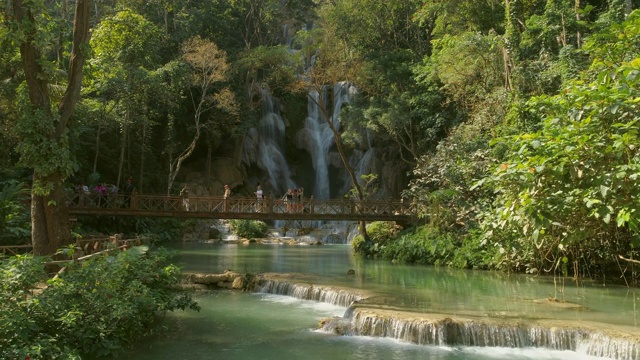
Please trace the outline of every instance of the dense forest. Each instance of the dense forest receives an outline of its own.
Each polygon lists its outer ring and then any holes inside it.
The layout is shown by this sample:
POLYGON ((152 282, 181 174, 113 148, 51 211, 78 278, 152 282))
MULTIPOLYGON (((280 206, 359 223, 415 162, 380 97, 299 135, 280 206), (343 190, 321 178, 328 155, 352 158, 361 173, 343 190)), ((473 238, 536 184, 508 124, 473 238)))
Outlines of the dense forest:
POLYGON ((51 253, 71 240, 63 194, 84 183, 109 182, 121 187, 131 177, 140 192, 175 193, 187 167, 199 162, 209 175, 215 157, 232 157, 248 130, 255 127, 261 113, 261 89, 278 98, 291 127, 305 120, 309 88, 326 89, 341 81, 356 85, 358 94, 343 110, 336 145, 350 151, 365 132, 387 147, 388 162, 400 163, 408 175, 403 191, 393 195, 412 201, 422 225, 400 231, 390 224, 373 224, 370 238, 354 239, 354 248, 363 255, 405 262, 583 277, 622 276, 635 280, 634 259, 638 257, 640 202, 637 180, 639 173, 640 13, 638 0, 482 0, 321 0, 68 1, 46 2, 6 1, 0 12, 0 244, 33 243, 37 253, 51 253))

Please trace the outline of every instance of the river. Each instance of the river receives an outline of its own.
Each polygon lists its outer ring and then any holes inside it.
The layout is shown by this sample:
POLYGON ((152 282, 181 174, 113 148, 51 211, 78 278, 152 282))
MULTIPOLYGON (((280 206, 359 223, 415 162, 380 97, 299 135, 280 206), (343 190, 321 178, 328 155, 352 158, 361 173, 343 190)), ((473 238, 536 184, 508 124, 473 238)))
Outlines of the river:
POLYGON ((169 314, 163 322, 164 330, 129 350, 125 357, 135 359, 420 359, 454 360, 463 359, 597 359, 601 358, 638 359, 636 289, 591 282, 556 281, 552 278, 393 264, 384 261, 364 260, 354 256, 349 245, 306 246, 211 244, 189 244, 178 247, 176 261, 187 272, 220 273, 227 269, 243 273, 261 273, 272 272, 305 275, 307 283, 375 294, 366 301, 378 309, 400 313, 404 311, 426 317, 437 315, 455 319, 463 318, 471 336, 497 337, 504 346, 469 346, 464 342, 452 345, 438 341, 420 345, 409 342, 407 336, 386 337, 361 335, 341 336, 319 328, 319 320, 330 317, 340 318, 348 311, 346 307, 265 292, 248 293, 223 290, 198 292, 196 298, 203 309, 199 312, 177 312, 169 314), (566 327, 580 329, 577 333, 583 338, 593 337, 589 344, 571 347, 563 344, 574 338, 557 336, 558 332, 538 334, 539 327, 553 329, 566 327), (589 335, 583 329, 628 335, 632 340, 603 339, 589 335), (535 338, 532 346, 512 329, 506 332, 503 323, 514 324, 535 338), (546 344, 553 344, 552 348, 536 347, 537 337, 546 344), (350 269, 354 270, 354 275, 347 274, 350 269), (484 321, 490 321, 488 328, 484 321))

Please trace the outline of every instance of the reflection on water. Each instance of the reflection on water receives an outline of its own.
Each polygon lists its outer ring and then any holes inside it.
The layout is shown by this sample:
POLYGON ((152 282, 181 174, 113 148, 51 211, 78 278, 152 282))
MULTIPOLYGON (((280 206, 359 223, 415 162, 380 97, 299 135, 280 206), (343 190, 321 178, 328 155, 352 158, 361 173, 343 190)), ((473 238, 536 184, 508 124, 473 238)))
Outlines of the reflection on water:
MULTIPOLYGON (((390 264, 386 262, 363 260, 353 256, 348 245, 322 246, 219 245, 193 244, 180 248, 177 260, 188 272, 221 272, 227 269, 252 273, 267 272, 302 273, 316 276, 318 283, 369 290, 380 294, 372 301, 398 308, 421 312, 477 316, 524 321, 539 319, 552 319, 620 327, 624 326, 636 333, 635 291, 620 287, 570 283, 561 288, 553 285, 553 279, 508 275, 490 272, 466 271, 390 264), (349 269, 355 269, 355 275, 346 275, 349 269), (562 301, 547 301, 555 296, 562 301)), ((393 340, 362 337, 341 337, 316 331, 320 318, 343 313, 347 309, 274 295, 240 293, 221 291, 199 294, 198 298, 203 310, 199 313, 190 312, 171 314, 166 321, 172 336, 152 339, 129 353, 131 358, 142 359, 421 359, 585 359, 585 354, 541 349, 522 349, 420 346, 406 344, 393 340)))

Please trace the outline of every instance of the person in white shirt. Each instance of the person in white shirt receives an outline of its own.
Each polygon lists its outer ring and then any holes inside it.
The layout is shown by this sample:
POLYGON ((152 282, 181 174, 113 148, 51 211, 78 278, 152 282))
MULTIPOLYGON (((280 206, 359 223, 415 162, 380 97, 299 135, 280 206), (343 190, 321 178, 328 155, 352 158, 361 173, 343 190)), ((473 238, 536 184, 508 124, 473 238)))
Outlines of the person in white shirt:
POLYGON ((187 184, 185 184, 183 188, 180 192, 180 196, 182 197, 183 208, 187 211, 190 211, 189 191, 189 185, 187 184))
POLYGON ((257 189, 255 193, 257 201, 256 204, 255 208, 256 212, 261 212, 263 208, 263 191, 260 184, 258 184, 257 187, 257 189))

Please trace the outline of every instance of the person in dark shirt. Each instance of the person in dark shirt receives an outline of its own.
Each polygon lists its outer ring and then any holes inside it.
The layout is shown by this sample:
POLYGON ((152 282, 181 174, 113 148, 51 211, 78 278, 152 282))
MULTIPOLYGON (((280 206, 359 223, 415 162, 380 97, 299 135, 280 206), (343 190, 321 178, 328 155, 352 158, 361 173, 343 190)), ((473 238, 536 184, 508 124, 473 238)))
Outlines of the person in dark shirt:
POLYGON ((126 208, 129 208, 131 204, 131 199, 133 192, 134 194, 135 188, 131 179, 128 179, 123 191, 123 192, 125 196, 124 200, 124 204, 126 208))

